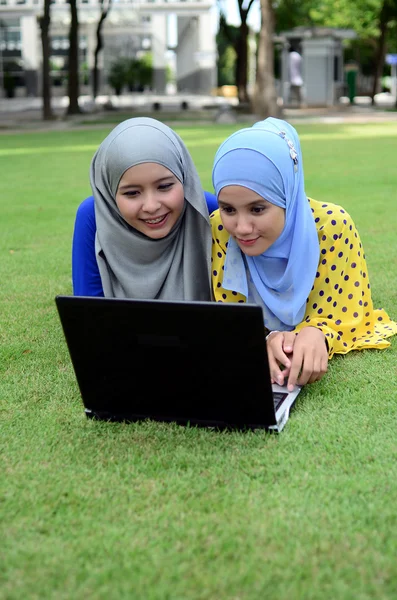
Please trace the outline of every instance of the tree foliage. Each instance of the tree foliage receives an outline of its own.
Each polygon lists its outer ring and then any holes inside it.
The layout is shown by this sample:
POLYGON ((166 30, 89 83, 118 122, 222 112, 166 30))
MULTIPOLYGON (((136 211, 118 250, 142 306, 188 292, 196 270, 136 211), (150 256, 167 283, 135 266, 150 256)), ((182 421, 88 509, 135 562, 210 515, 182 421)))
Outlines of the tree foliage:
POLYGON ((310 14, 310 10, 313 0, 280 0, 274 4, 273 8, 274 14, 274 29, 276 33, 278 33, 292 29, 297 26, 312 26, 313 22, 310 14))
MULTIPOLYGON (((237 0, 238 8, 241 24, 238 28, 227 23, 226 15, 220 6, 220 30, 227 41, 229 46, 233 48, 236 54, 235 69, 235 81, 238 91, 238 96, 240 103, 249 103, 247 87, 248 79, 248 41, 249 29, 247 21, 250 10, 256 0, 237 0)), ((218 56, 222 56, 222 51, 218 56)))
POLYGON ((236 81, 236 60, 237 56, 235 48, 236 41, 239 34, 238 28, 227 23, 225 15, 221 12, 219 22, 219 28, 216 39, 218 54, 217 70, 218 74, 218 85, 233 85, 236 81))
POLYGON ((372 99, 379 90, 379 84, 385 65, 385 53, 396 51, 397 47, 397 0, 325 0, 319 1, 311 0, 309 10, 310 18, 313 24, 332 27, 353 29, 357 35, 357 40, 350 43, 350 48, 355 54, 354 58, 359 62, 362 71, 373 75, 372 99))
POLYGON ((385 67, 384 62, 386 52, 397 52, 397 0, 278 0, 275 4, 275 28, 278 33, 299 26, 321 26, 354 30, 357 35, 357 39, 346 42, 345 57, 349 59, 353 58, 359 63, 361 72, 367 75, 373 75, 374 81, 372 98, 378 90, 379 82, 385 67))
POLYGON ((234 85, 235 81, 236 50, 230 45, 225 48, 224 52, 220 56, 218 62, 218 86, 229 85, 234 85))
POLYGON ((382 5, 382 0, 324 0, 320 2, 313 1, 310 10, 310 16, 314 24, 340 28, 350 28, 354 29, 359 37, 363 39, 369 38, 378 37, 379 33, 378 19, 382 5))
POLYGON ((140 58, 133 58, 121 57, 112 63, 108 76, 108 83, 114 90, 116 95, 120 95, 124 87, 128 87, 129 91, 141 91, 146 87, 151 86, 153 74, 152 57, 151 53, 146 53, 140 58))

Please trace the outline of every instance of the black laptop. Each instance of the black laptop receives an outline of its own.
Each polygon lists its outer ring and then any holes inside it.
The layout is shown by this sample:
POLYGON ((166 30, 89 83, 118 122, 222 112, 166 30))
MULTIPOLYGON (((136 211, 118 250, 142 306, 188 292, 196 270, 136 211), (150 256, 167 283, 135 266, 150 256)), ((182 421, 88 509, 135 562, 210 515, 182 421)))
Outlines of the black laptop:
POLYGON ((291 393, 286 388, 271 384, 267 358, 262 309, 258 306, 249 304, 118 299, 90 297, 57 296, 55 300, 87 417, 115 421, 136 421, 145 419, 219 428, 255 429, 263 428, 281 431, 289 417, 290 410, 300 390, 299 386, 291 393))

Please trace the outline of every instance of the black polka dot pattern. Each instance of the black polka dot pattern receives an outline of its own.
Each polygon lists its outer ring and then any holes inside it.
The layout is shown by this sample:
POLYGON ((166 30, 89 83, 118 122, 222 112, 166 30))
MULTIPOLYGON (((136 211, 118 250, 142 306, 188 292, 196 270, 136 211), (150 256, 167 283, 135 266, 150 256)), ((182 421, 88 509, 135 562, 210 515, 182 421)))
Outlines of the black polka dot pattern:
MULTIPOLYGON (((397 323, 391 321, 385 310, 373 308, 366 262, 359 234, 349 214, 339 206, 330 203, 324 204, 309 199, 319 238, 320 252, 319 264, 312 288, 306 303, 306 312, 302 323, 297 324, 294 331, 299 332, 303 327, 313 326, 321 329, 326 337, 330 358, 335 353, 346 353, 353 349, 374 348, 386 348, 389 344, 387 338, 397 333, 397 323)), ((212 256, 213 260, 212 273, 213 286, 215 301, 244 303, 247 299, 236 291, 225 290, 222 286, 224 265, 229 235, 222 225, 219 211, 215 211, 211 217, 212 230, 214 235, 212 256)))

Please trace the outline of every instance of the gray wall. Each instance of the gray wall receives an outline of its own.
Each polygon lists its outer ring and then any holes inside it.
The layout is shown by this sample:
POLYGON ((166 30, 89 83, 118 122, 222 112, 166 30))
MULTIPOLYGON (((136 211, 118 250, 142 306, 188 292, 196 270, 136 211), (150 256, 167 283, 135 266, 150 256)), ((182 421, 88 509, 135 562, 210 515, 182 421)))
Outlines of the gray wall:
POLYGON ((216 73, 215 68, 211 68, 207 69, 199 69, 183 77, 177 79, 177 88, 179 92, 187 92, 196 93, 209 94, 216 84, 216 73))

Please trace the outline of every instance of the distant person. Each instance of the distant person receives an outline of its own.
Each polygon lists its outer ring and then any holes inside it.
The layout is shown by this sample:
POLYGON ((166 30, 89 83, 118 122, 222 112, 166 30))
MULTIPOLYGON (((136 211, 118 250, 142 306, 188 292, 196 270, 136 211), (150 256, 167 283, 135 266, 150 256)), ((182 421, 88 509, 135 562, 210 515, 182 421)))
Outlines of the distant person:
POLYGON ((116 126, 100 145, 92 160, 90 174, 93 195, 82 202, 77 211, 73 236, 72 263, 73 293, 77 296, 100 296, 122 298, 211 301, 210 259, 211 253, 211 232, 209 215, 217 206, 215 196, 203 191, 197 171, 185 144, 174 131, 159 121, 145 117, 129 119, 116 126))
POLYGON ((300 106, 302 102, 302 89, 303 85, 302 70, 302 57, 296 48, 292 46, 289 51, 289 78, 290 86, 289 103, 300 106))
POLYGON ((353 60, 349 60, 344 66, 344 70, 346 78, 347 91, 349 99, 350 104, 353 105, 355 100, 356 92, 356 86, 358 71, 359 70, 357 62, 353 60))
POLYGON ((292 126, 283 120, 269 118, 250 127, 234 132, 219 148, 215 157, 212 177, 220 208, 211 215, 213 236, 212 269, 213 291, 216 302, 250 302, 262 307, 272 382, 282 383, 287 376, 290 391, 296 384, 302 385, 320 380, 327 370, 328 361, 333 355, 369 348, 383 349, 390 345, 386 338, 397 333, 397 323, 391 320, 385 310, 373 307, 367 264, 360 237, 352 218, 341 206, 308 198, 305 192, 302 156, 298 134, 292 126))

